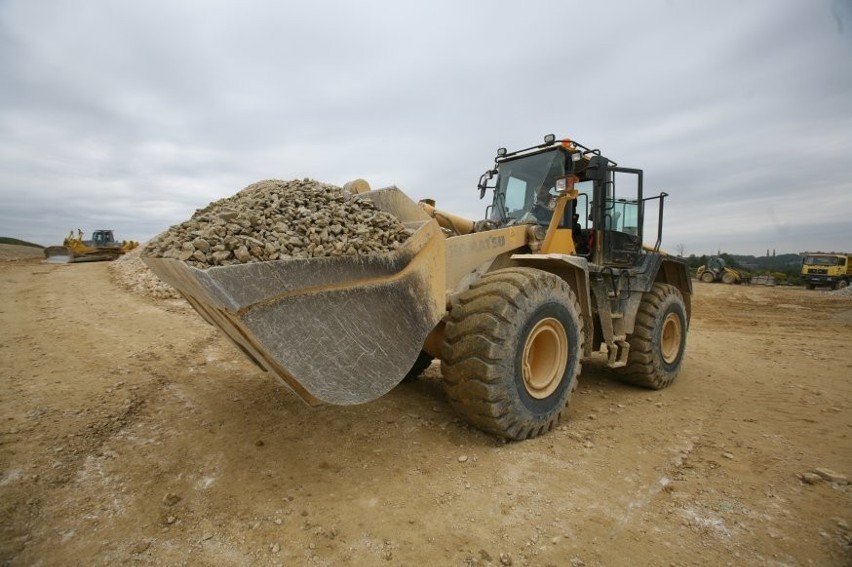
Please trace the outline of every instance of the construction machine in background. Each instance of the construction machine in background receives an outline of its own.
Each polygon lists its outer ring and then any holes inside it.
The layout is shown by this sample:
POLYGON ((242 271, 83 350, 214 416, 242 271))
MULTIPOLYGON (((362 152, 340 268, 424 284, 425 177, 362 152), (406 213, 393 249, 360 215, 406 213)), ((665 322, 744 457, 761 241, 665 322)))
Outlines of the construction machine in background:
POLYGON ((711 257, 704 266, 700 266, 696 272, 696 277, 701 281, 706 283, 721 282, 727 284, 738 284, 742 283, 743 279, 742 275, 736 270, 728 266, 723 258, 719 257, 711 257))
POLYGON ((114 238, 112 230, 104 229, 94 230, 91 239, 85 240, 83 230, 78 229, 76 237, 72 229, 63 242, 63 246, 52 246, 44 248, 45 262, 52 263, 87 262, 96 261, 110 261, 115 259, 138 246, 137 242, 131 240, 118 242, 114 238))
POLYGON ((819 286, 823 286, 836 289, 846 288, 852 281, 852 255, 843 253, 820 253, 806 253, 803 257, 802 262, 801 277, 807 288, 812 290, 819 286))
POLYGON ((346 186, 359 199, 369 199, 378 209, 389 212, 414 232, 398 249, 386 254, 279 260, 198 269, 176 258, 143 257, 143 261, 162 279, 181 292, 202 317, 217 327, 260 367, 279 378, 308 404, 357 404, 376 399, 395 387, 415 367, 440 358, 444 392, 459 415, 479 429, 510 439, 530 439, 554 428, 577 384, 582 362, 596 358, 625 382, 657 390, 670 385, 682 367, 690 315, 692 288, 686 264, 660 250, 664 194, 644 196, 642 170, 620 167, 596 149, 550 135, 541 144, 513 152, 499 148, 494 165, 479 179, 480 198, 493 194, 484 219, 475 222, 436 208, 433 200, 416 203, 396 187, 373 190, 361 179, 346 186), (656 243, 643 247, 645 211, 650 202, 656 211, 656 243))

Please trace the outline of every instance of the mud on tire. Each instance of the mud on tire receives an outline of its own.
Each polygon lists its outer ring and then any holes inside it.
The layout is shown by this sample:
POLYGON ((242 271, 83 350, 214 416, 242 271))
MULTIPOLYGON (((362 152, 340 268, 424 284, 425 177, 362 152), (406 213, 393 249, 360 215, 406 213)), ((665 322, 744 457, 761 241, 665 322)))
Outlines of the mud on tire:
POLYGON ((449 401, 459 415, 477 428, 513 440, 532 438, 551 430, 558 422, 577 383, 584 338, 577 300, 571 288, 558 276, 531 268, 510 268, 489 273, 459 297, 447 323, 442 354, 443 386, 449 401))
POLYGON ((627 338, 630 345, 627 366, 618 370, 617 375, 621 381, 639 386, 654 389, 661 389, 670 385, 678 374, 683 360, 688 324, 684 300, 679 290, 670 284, 654 283, 651 290, 644 294, 636 318, 634 332, 627 338))

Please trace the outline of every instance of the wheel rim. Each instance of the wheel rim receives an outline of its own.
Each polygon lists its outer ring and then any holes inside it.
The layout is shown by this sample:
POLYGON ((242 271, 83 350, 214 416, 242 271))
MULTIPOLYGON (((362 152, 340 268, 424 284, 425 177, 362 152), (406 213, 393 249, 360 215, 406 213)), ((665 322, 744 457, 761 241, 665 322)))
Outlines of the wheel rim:
POLYGON ((524 346, 522 363, 523 367, 523 378, 525 389, 530 396, 537 399, 544 399, 553 393, 558 387, 564 374, 567 362, 568 344, 568 337, 563 325, 555 318, 546 318, 538 322, 529 333, 524 346))
POLYGON ((673 364, 679 355, 681 346, 683 331, 680 318, 674 313, 669 313, 666 317, 662 325, 661 342, 661 353, 664 361, 668 364, 673 364))

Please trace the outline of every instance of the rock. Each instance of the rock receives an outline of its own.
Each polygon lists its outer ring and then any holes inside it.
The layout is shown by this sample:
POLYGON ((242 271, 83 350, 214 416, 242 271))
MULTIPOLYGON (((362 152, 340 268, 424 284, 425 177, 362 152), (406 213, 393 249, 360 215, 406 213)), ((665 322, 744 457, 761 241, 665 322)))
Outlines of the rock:
POLYGON ((164 496, 162 501, 164 505, 169 506, 173 506, 181 500, 180 496, 173 493, 168 493, 164 495, 164 496))
POLYGON ((811 485, 819 483, 823 481, 822 477, 816 474, 812 473, 804 473, 800 475, 800 479, 805 483, 811 485))
POLYGON ((198 251, 204 254, 208 253, 211 247, 208 241, 204 239, 199 237, 200 238, 195 238, 192 242, 193 247, 198 251))
POLYGON ((845 485, 849 483, 847 477, 843 475, 826 468, 818 468, 811 471, 815 474, 821 478, 832 483, 841 485, 845 485))
POLYGON ((242 263, 246 263, 250 261, 252 257, 248 250, 245 246, 240 246, 234 250, 233 255, 238 261, 242 263))
POLYGON ((469 459, 470 458, 466 455, 460 455, 457 460, 458 460, 459 463, 464 463, 468 461, 469 459))
POLYGON ((337 187, 310 180, 268 180, 256 183, 228 198, 213 202, 203 209, 197 210, 191 219, 170 228, 147 244, 142 252, 143 256, 175 258, 202 269, 214 266, 292 258, 304 258, 349 255, 383 254, 397 249, 413 233, 394 217, 377 209, 370 199, 356 197, 337 187))
POLYGON ((514 563, 513 562, 511 555, 507 553, 501 553, 499 557, 500 563, 502 565, 506 566, 510 566, 514 563))
POLYGON ((151 541, 143 540, 138 542, 133 546, 132 551, 135 554, 140 554, 146 551, 150 547, 151 541))

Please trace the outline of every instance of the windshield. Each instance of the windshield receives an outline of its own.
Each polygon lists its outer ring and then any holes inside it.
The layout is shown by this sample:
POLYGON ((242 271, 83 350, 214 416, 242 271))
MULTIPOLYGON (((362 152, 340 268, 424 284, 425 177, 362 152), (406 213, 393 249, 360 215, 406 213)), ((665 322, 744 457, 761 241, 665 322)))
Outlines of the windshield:
POLYGON ((523 222, 549 223, 552 212, 552 203, 555 197, 555 179, 565 174, 565 157, 562 152, 555 150, 503 162, 499 166, 499 176, 490 220, 501 222, 512 220, 523 222))
POLYGON ((819 265, 828 266, 839 265, 843 265, 844 263, 843 259, 835 256, 805 256, 803 263, 807 265, 819 265))

